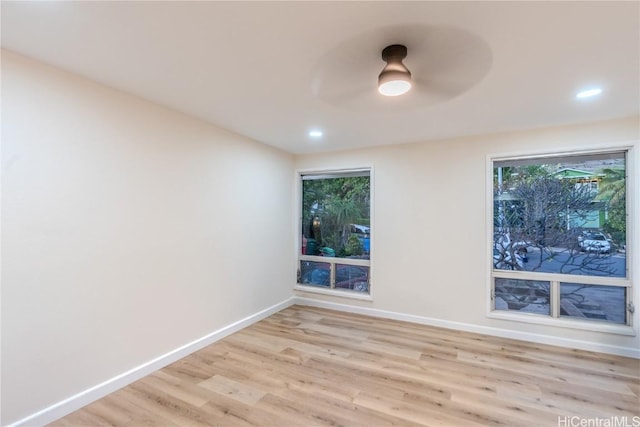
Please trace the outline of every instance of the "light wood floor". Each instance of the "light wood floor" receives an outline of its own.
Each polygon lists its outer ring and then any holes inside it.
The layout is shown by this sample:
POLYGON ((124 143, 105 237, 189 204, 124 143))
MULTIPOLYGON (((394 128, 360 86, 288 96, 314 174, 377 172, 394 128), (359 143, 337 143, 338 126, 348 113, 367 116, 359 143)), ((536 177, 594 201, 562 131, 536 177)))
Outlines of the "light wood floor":
POLYGON ((629 424, 640 414, 640 360, 528 343, 308 307, 293 306, 199 351, 52 424, 56 426, 349 426, 475 426, 484 425, 527 426, 571 426, 583 419, 626 417, 629 424))

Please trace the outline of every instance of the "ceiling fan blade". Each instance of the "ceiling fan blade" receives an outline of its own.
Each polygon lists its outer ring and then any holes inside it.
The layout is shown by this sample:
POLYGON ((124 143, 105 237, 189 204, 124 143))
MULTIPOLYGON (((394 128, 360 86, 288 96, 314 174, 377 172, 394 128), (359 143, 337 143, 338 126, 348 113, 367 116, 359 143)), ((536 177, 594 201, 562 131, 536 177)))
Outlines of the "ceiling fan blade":
POLYGON ((328 102, 338 104, 346 103, 347 104, 354 102, 356 99, 366 95, 369 92, 376 90, 375 86, 361 84, 353 87, 348 87, 341 90, 337 90, 327 91, 323 94, 323 99, 328 102))
POLYGON ((466 90, 466 86, 464 83, 452 81, 447 81, 440 79, 421 78, 415 79, 412 89, 421 94, 421 96, 427 96, 436 97, 442 101, 456 97, 466 90))

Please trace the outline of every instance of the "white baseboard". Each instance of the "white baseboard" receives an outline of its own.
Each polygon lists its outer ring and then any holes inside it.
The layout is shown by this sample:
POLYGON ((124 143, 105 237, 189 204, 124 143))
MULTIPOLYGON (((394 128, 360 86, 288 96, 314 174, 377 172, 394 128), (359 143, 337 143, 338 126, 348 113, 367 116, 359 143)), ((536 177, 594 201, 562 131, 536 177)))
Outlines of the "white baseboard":
POLYGON ((367 307, 355 306, 299 296, 294 296, 294 304, 310 306, 366 315, 427 325, 506 338, 524 341, 558 346, 567 348, 598 352, 640 359, 640 349, 612 345, 539 334, 497 328, 444 320, 383 310, 367 307))
POLYGON ((221 339, 269 316, 294 304, 294 298, 292 297, 279 303, 224 327, 196 340, 180 347, 115 377, 103 382, 31 415, 15 422, 6 427, 41 426, 52 422, 101 398, 144 377, 221 339))

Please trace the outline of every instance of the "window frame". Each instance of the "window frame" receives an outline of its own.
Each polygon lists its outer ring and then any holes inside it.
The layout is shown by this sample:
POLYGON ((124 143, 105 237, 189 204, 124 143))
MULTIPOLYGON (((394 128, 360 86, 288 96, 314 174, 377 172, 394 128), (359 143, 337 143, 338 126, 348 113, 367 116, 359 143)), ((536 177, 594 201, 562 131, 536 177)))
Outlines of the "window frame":
POLYGON ((609 145, 577 150, 555 150, 532 151, 502 154, 489 154, 486 158, 486 253, 486 264, 487 268, 486 281, 487 291, 486 314, 489 318, 544 325, 631 336, 636 336, 635 326, 638 322, 638 306, 637 302, 638 290, 637 280, 640 263, 635 255, 638 239, 638 197, 638 172, 636 162, 637 142, 628 144, 609 145), (626 152, 626 210, 627 214, 626 247, 626 277, 587 276, 557 273, 500 270, 494 269, 493 260, 494 226, 494 184, 493 179, 494 163, 509 160, 522 160, 549 159, 573 156, 626 152), (625 313, 627 317, 627 324, 617 324, 560 316, 560 283, 577 283, 589 285, 599 285, 626 288, 625 313), (495 309, 494 286, 494 278, 549 281, 550 287, 550 315, 495 309), (632 303, 635 308, 634 312, 628 312, 627 303, 632 303))
POLYGON ((312 261, 332 264, 331 271, 331 283, 333 284, 335 277, 335 264, 365 266, 369 266, 369 285, 368 292, 360 292, 329 287, 322 287, 297 283, 297 276, 295 280, 294 290, 304 292, 328 295, 360 300, 373 301, 373 260, 375 256, 375 233, 374 214, 375 192, 374 169, 372 165, 346 168, 320 168, 300 169, 296 171, 294 211, 296 217, 294 238, 295 242, 295 272, 300 268, 300 261, 312 261), (370 255, 369 260, 329 257, 302 254, 302 240, 300 234, 303 225, 302 200, 302 188, 303 176, 311 175, 330 179, 360 172, 368 172, 370 182, 370 194, 369 215, 371 231, 369 236, 370 242, 370 255))

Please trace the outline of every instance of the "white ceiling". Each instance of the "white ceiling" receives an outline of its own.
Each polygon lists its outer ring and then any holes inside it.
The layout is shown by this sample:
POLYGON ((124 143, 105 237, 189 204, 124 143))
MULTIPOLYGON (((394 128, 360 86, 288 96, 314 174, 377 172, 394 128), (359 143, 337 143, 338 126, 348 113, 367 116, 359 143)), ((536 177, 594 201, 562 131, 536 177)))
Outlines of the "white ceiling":
POLYGON ((120 2, 2 1, 2 47, 12 50, 188 114, 254 139, 297 154, 378 145, 412 142, 623 117, 640 113, 640 2, 634 2, 276 2, 120 2), (405 43, 410 53, 405 62, 414 74, 415 88, 404 98, 383 98, 376 93, 377 76, 384 65, 379 53, 387 44, 405 43), (578 89, 593 85, 603 87, 600 98, 579 102, 573 97, 578 89), (322 139, 313 141, 306 133, 313 127, 325 131, 322 139))

